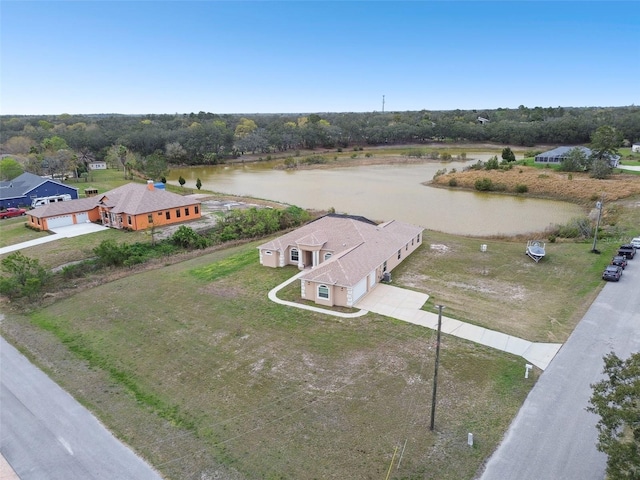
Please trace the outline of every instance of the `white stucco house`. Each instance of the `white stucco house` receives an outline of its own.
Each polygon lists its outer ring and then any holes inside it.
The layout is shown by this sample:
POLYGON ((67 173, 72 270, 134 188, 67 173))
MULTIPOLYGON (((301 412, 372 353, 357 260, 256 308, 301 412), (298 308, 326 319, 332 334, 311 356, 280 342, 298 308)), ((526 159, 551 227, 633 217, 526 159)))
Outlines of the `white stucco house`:
POLYGON ((276 268, 292 265, 305 272, 300 279, 301 297, 321 305, 352 307, 381 281, 390 278, 390 272, 422 244, 423 228, 393 220, 388 222, 377 224, 363 217, 346 215, 329 214, 313 221, 291 232, 258 247, 261 265, 276 268))

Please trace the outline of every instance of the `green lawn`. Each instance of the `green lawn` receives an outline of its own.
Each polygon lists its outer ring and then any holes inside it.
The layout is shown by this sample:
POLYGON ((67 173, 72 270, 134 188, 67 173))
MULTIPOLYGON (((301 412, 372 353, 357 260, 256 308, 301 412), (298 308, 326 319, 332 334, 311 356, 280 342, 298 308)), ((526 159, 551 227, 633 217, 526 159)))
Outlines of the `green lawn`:
POLYGON ((247 478, 383 478, 396 448, 407 442, 401 470, 394 469, 391 478, 427 478, 450 479, 472 478, 484 459, 492 452, 534 381, 523 379, 522 359, 446 336, 443 341, 438 388, 439 396, 435 434, 428 430, 435 346, 435 332, 373 314, 347 320, 278 305, 267 300, 267 291, 295 273, 296 269, 271 269, 259 266, 254 243, 110 282, 58 302, 27 316, 9 315, 2 327, 3 334, 36 354, 38 360, 51 368, 54 377, 92 409, 118 435, 153 463, 167 478, 201 478, 217 469, 236 470, 247 478), (476 445, 470 449, 466 443, 468 431, 475 433, 476 445), (60 341, 72 355, 61 353, 60 341))

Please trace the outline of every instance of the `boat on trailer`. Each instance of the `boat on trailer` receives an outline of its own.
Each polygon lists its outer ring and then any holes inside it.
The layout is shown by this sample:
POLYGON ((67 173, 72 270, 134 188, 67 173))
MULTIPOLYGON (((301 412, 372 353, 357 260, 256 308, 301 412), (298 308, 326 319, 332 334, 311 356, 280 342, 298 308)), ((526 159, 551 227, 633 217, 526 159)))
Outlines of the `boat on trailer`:
POLYGON ((529 240, 527 243, 526 251, 525 253, 537 263, 545 256, 545 242, 537 240, 529 240))

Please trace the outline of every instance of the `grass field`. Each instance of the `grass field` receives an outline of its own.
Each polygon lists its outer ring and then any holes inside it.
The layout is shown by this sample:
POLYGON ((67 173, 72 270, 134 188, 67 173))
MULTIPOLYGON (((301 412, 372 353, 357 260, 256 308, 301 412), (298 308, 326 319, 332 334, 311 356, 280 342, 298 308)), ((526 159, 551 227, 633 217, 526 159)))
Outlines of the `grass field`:
POLYGON ((428 431, 435 333, 372 314, 359 319, 345 320, 272 304, 266 297, 266 291, 295 273, 295 269, 269 269, 258 266, 255 245, 248 245, 107 283, 56 303, 29 316, 9 315, 3 326, 3 333, 38 352, 39 360, 54 369, 54 377, 95 411, 105 423, 170 478, 206 478, 222 468, 227 478, 255 478, 382 478, 397 447, 407 442, 401 468, 390 478, 471 478, 485 457, 492 451, 533 382, 524 380, 522 360, 453 338, 444 338, 441 361, 436 433, 428 431), (60 348, 40 339, 52 333, 72 354, 56 361, 60 348), (473 449, 466 445, 468 431, 474 432, 477 442, 473 449))

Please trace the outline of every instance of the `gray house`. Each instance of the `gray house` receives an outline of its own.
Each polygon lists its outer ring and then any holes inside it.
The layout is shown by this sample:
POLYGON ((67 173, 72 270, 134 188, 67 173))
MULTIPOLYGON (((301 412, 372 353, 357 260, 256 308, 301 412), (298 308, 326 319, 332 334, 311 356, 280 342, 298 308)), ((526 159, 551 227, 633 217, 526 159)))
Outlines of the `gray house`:
POLYGON ((0 208, 4 209, 9 207, 30 206, 34 198, 66 194, 70 194, 72 199, 78 199, 78 188, 69 186, 58 181, 38 176, 31 173, 26 172, 12 180, 0 182, 0 208))
MULTIPOLYGON (((561 146, 549 151, 541 153, 535 156, 534 162, 540 164, 544 164, 559 165, 567 156, 570 151, 575 148, 578 148, 582 150, 588 158, 592 155, 591 149, 583 146, 574 147, 572 146, 561 146)), ((610 163, 611 167, 617 167, 621 156, 615 156, 610 158, 610 163)))

